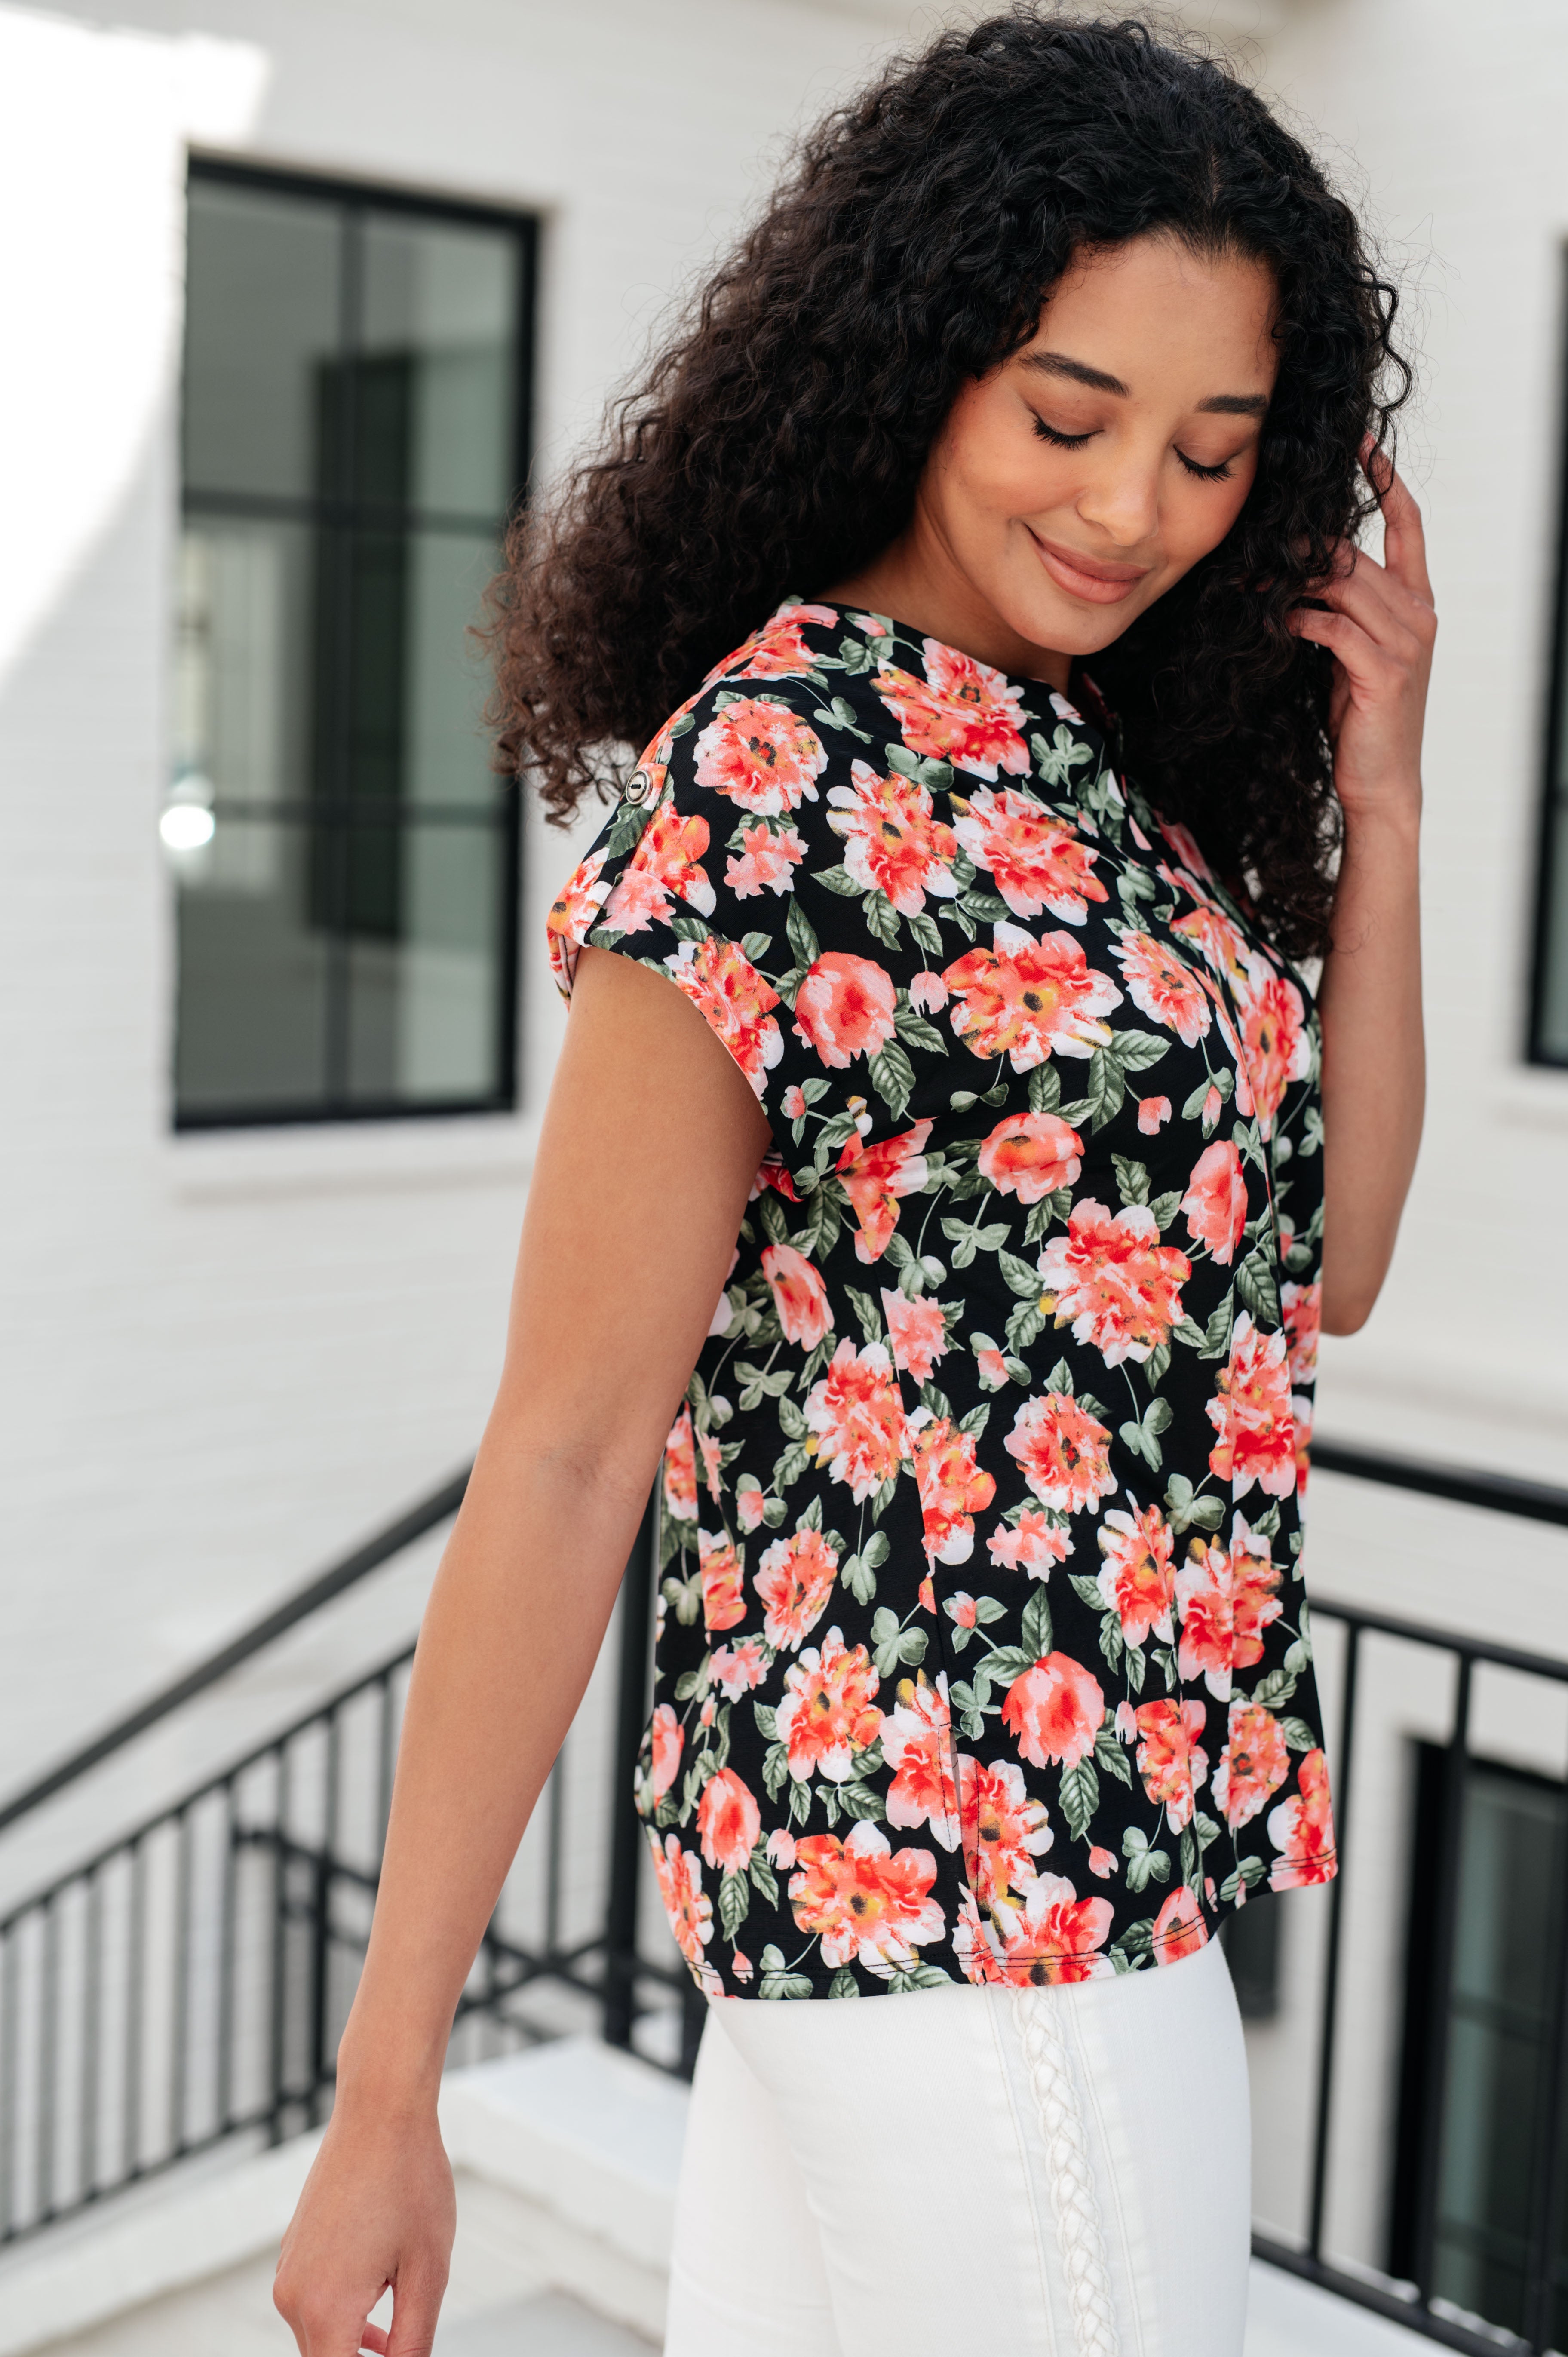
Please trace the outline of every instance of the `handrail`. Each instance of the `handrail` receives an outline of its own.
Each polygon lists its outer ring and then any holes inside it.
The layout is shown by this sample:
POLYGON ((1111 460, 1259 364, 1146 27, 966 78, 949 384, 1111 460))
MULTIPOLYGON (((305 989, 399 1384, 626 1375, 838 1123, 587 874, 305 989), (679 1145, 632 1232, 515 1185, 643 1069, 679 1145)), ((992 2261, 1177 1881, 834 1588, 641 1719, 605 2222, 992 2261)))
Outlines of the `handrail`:
POLYGON ((1568 1526, 1568 1489, 1475 1469, 1446 1469, 1426 1462, 1322 1438, 1313 1441, 1311 1455, 1313 1469, 1534 1521, 1568 1526))
POLYGON ((456 1512, 463 1500, 471 1467, 465 1468, 352 1552, 306 1583, 239 1634, 0 1805, 0 1833, 169 1715, 456 1512))

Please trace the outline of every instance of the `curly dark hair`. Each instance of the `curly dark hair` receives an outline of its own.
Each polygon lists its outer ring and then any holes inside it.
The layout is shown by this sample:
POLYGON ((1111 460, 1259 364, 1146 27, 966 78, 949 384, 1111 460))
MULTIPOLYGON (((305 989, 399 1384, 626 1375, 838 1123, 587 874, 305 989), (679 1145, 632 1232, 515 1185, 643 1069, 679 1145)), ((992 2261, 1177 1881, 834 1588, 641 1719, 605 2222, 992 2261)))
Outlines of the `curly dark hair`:
POLYGON ((925 459, 959 391, 1030 339, 1046 298, 1076 254, 1165 231, 1197 251, 1262 260, 1277 283, 1278 376, 1252 489, 1226 540, 1092 662, 1094 676, 1119 718, 1124 763, 1162 813, 1190 826, 1219 874, 1248 882, 1261 924, 1284 952, 1300 956, 1326 947, 1338 821, 1326 738, 1330 661, 1290 631, 1286 619, 1370 507, 1357 469, 1364 435, 1384 448, 1411 374, 1391 340, 1398 296, 1369 253, 1356 216, 1306 151, 1223 61, 1136 21, 1074 21, 1024 6, 938 38, 915 59, 899 61, 811 135, 769 207, 710 280, 682 328, 612 410, 606 447, 575 468, 558 500, 514 519, 490 616, 500 760, 532 774, 553 816, 564 821, 591 785, 602 787, 785 594, 816 594, 870 562, 907 525, 925 459))

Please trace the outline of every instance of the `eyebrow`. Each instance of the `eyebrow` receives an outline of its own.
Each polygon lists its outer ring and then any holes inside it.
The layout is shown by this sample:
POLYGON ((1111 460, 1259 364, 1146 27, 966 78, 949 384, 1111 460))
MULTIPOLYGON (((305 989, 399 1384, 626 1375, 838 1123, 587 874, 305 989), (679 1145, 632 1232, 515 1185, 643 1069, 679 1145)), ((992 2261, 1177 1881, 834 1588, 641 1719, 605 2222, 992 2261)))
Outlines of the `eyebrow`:
MULTIPOLYGON (((1117 377, 1061 353, 1028 351, 1021 355, 1023 364, 1040 374, 1066 380, 1119 398, 1129 398, 1130 388, 1117 377)), ((1196 404, 1199 413, 1260 418, 1268 414, 1268 396, 1260 394, 1216 394, 1196 404)))

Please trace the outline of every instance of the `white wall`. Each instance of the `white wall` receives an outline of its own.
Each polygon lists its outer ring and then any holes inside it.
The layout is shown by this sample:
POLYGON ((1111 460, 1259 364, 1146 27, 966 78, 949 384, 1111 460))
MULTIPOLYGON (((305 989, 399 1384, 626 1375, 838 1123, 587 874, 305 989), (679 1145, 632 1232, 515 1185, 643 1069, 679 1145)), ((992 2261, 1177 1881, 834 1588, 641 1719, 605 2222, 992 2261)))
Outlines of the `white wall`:
POLYGON ((522 1117, 175 1138, 168 1134, 172 910, 155 828, 165 784, 184 144, 539 210, 545 219, 539 409, 547 464, 588 426, 658 311, 692 277, 768 178, 788 131, 859 75, 910 13, 873 0, 683 0, 678 8, 613 0, 565 9, 544 0, 130 0, 131 33, 0 5, 0 306, 8 353, 0 445, 0 985, 9 1135, 0 1168, 6 1338, 0 1413, 0 1523, 8 1663, 0 1695, 1 1792, 447 1473, 472 1448, 495 1374, 532 1133, 558 1031, 542 952, 542 916, 572 855, 541 828, 530 841, 523 986, 526 1101, 522 1117))

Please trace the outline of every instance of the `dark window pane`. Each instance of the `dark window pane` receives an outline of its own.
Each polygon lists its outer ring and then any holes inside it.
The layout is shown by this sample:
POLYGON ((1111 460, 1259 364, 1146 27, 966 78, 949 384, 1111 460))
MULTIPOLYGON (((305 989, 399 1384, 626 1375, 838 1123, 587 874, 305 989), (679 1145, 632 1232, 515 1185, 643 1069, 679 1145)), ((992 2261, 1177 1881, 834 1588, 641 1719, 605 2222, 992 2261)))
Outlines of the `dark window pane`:
POLYGON ((499 820, 354 828, 349 838, 349 896, 355 920, 349 945, 349 1091, 355 1101, 424 1103, 471 1100, 495 1092, 501 1013, 495 985, 507 888, 508 834, 499 820), (358 921, 367 912, 379 920, 374 925, 358 921))
POLYGON ((319 1103, 328 1086, 329 937, 313 920, 310 909, 308 828, 301 822, 226 817, 220 810, 209 842, 169 856, 177 867, 178 896, 178 981, 177 1095, 181 1113, 189 1115, 237 1110, 291 1109, 319 1103))
POLYGON ((314 531, 306 524, 203 516, 188 522, 180 546, 173 705, 174 777, 183 801, 268 803, 305 799, 314 772, 317 569, 314 531))
POLYGON ((419 508, 496 520, 513 492, 517 264, 516 241, 502 231, 371 213, 366 224, 356 487, 361 500, 405 501, 419 508))
POLYGON ((236 188, 197 178, 190 188, 184 404, 185 475, 188 490, 310 496, 321 490, 323 404, 331 395, 341 334, 341 225, 338 208, 295 196, 236 188))

